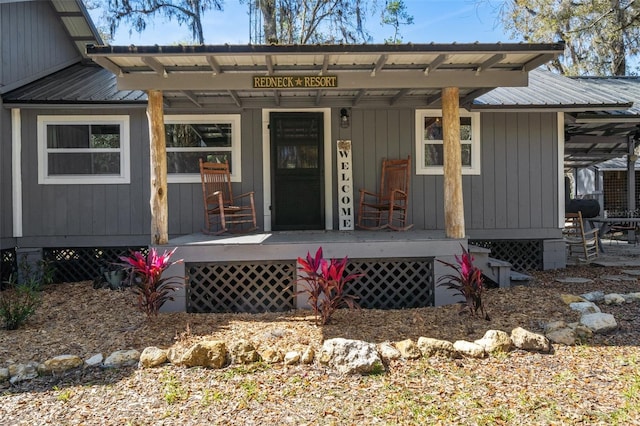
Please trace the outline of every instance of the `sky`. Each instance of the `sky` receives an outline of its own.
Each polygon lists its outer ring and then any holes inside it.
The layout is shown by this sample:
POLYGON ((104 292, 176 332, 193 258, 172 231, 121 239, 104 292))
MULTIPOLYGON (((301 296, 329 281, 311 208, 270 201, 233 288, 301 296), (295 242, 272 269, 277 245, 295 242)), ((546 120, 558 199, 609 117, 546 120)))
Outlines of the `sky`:
MULTIPOLYGON (((414 18, 414 24, 401 27, 401 35, 404 43, 471 43, 475 42, 488 43, 504 42, 509 43, 522 41, 510 39, 497 23, 497 7, 500 1, 494 0, 478 2, 474 0, 405 0, 408 11, 414 18)), ((203 22, 206 44, 235 44, 244 45, 249 43, 249 26, 248 9, 246 5, 240 5, 239 0, 224 0, 224 12, 208 12, 203 22)), ((191 39, 191 33, 186 26, 180 27, 175 21, 171 22, 160 17, 147 25, 147 29, 142 33, 133 32, 130 34, 126 23, 121 23, 110 45, 168 45, 181 42, 188 43, 191 39)), ((373 43, 382 43, 393 34, 392 26, 380 26, 378 17, 369 18, 367 25, 373 36, 373 43)), ((97 9, 88 11, 97 25, 103 24, 100 17, 103 11, 97 9)))

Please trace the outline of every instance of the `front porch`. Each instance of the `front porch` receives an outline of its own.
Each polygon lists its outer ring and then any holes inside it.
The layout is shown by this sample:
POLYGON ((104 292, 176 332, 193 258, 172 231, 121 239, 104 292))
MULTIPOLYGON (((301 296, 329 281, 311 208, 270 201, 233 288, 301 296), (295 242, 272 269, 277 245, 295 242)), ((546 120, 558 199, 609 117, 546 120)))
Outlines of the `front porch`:
POLYGON ((306 307, 306 296, 297 294, 301 288, 297 283, 297 259, 322 247, 325 259, 349 257, 348 273, 360 272, 366 274, 348 286, 359 298, 359 304, 364 308, 406 308, 449 304, 456 301, 450 291, 436 285, 438 278, 452 271, 436 260, 455 262, 454 256, 462 253, 461 245, 467 249, 467 240, 446 238, 443 231, 414 230, 407 232, 342 231, 299 231, 269 232, 240 235, 210 236, 198 233, 171 239, 167 245, 156 246, 160 251, 177 247, 173 259, 183 259, 183 263, 176 264, 167 270, 164 276, 186 276, 188 284, 175 295, 175 300, 164 305, 163 311, 214 312, 228 311, 239 312, 281 311, 306 307))

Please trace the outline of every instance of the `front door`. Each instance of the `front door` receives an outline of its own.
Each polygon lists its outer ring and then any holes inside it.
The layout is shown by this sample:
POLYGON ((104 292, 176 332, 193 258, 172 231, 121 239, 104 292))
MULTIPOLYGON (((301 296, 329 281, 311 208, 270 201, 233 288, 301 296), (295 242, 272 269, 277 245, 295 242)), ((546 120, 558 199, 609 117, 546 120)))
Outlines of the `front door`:
POLYGON ((323 141, 323 114, 314 112, 271 112, 270 117, 271 163, 271 196, 272 230, 319 230, 324 228, 323 141))

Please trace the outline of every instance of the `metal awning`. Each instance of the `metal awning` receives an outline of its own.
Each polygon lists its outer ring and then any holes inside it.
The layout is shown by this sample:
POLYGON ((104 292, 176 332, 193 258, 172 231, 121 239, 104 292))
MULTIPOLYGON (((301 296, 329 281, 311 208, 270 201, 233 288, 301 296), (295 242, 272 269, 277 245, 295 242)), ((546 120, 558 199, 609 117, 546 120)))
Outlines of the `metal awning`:
POLYGON ((87 10, 82 0, 50 0, 55 14, 60 20, 71 39, 82 56, 86 58, 86 44, 93 44, 102 43, 102 40, 93 22, 90 18, 87 10))
POLYGON ((205 108, 210 109, 323 106, 402 107, 437 107, 441 101, 441 88, 446 87, 459 87, 462 105, 469 104, 477 97, 497 87, 527 86, 528 72, 562 54, 564 43, 536 44, 474 44, 342 45, 250 45, 146 46, 87 46, 87 55, 97 63, 117 76, 118 88, 122 90, 162 90, 167 108, 205 108), (299 78, 309 77, 310 84, 298 84, 299 78), (255 80, 261 77, 280 77, 284 79, 269 79, 255 80))

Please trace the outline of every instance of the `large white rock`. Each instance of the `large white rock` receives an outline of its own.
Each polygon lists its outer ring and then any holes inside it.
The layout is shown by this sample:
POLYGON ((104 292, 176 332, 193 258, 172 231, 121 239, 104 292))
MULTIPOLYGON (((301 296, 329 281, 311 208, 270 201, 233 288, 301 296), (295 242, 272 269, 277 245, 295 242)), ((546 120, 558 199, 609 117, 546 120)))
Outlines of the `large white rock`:
POLYGON ((136 350, 133 349, 129 350, 122 350, 116 351, 110 354, 105 360, 102 367, 109 368, 119 368, 119 367, 135 365, 137 364, 140 358, 140 352, 136 350))
POLYGON ((290 351, 285 354, 284 360, 284 364, 287 365, 294 365, 299 363, 301 356, 300 352, 296 351, 290 351))
POLYGON ((482 339, 475 340, 475 343, 479 345, 483 348, 486 353, 499 352, 507 352, 511 349, 512 345, 511 338, 509 334, 503 331, 499 330, 488 330, 484 335, 482 339))
POLYGON ((511 333, 511 339, 515 347, 524 350, 542 352, 549 352, 551 349, 550 341, 543 335, 528 331, 520 327, 514 328, 511 333))
POLYGON ((604 303, 608 305, 614 304, 615 305, 620 305, 625 303, 625 298, 623 295, 615 293, 609 293, 611 294, 606 294, 604 298, 604 303))
POLYGON ((598 333, 602 334, 617 329, 618 325, 613 315, 606 313, 594 313, 592 314, 586 314, 581 316, 580 323, 585 326, 592 330, 594 333, 598 333))
POLYGON ((476 343, 463 340, 458 340, 453 343, 454 349, 459 353, 464 356, 475 358, 483 358, 486 354, 483 346, 476 343))
POLYGON ((400 351, 389 342, 383 342, 378 345, 378 351, 382 359, 386 362, 399 359, 402 355, 400 351))
POLYGON ((141 354, 138 365, 141 368, 150 368, 158 366, 163 364, 167 362, 167 350, 156 347, 146 347, 141 354))
POLYGON ((38 366, 38 372, 42 375, 48 375, 55 374, 59 373, 82 366, 83 362, 80 357, 75 355, 66 354, 64 355, 60 355, 53 358, 47 360, 43 363, 38 366))
POLYGON ((312 346, 308 346, 304 351, 302 354, 300 361, 303 364, 311 364, 313 361, 315 357, 315 351, 312 346))
POLYGON ((402 357, 406 359, 416 359, 421 357, 422 355, 420 350, 414 341, 410 339, 406 339, 395 343, 395 347, 400 351, 402 357))
POLYGON ((325 341, 320 351, 318 358, 319 362, 332 367, 343 373, 350 374, 367 374, 378 370, 383 366, 382 361, 377 351, 375 344, 363 341, 340 338, 333 338, 325 341))

